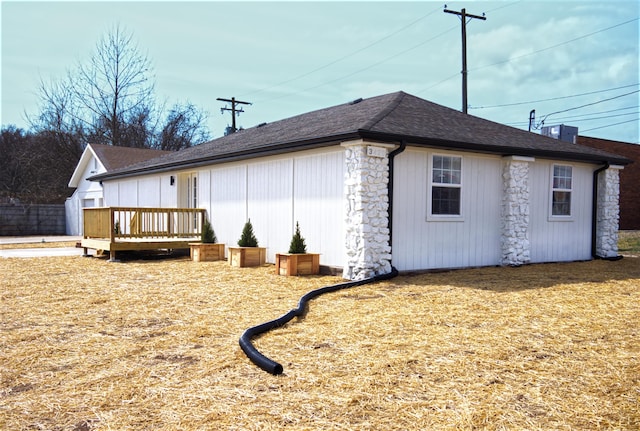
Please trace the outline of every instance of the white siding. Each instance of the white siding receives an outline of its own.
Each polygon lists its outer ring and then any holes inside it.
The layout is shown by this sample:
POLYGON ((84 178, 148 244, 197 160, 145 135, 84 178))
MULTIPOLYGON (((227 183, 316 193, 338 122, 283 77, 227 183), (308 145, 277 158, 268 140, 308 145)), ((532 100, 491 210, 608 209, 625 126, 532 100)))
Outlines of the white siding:
POLYGON ((230 166, 221 166, 213 168, 210 175, 210 197, 207 202, 201 201, 207 211, 219 242, 231 246, 236 246, 241 234, 243 226, 247 219, 246 198, 247 184, 246 186, 247 170, 246 163, 230 166))
POLYGON ((530 167, 530 188, 531 192, 530 223, 531 262, 541 262, 586 260, 591 258, 591 231, 593 166, 579 163, 556 162, 537 159, 530 167), (571 207, 572 216, 568 218, 551 217, 551 188, 553 164, 559 164, 572 166, 573 184, 571 207))
MULTIPOLYGON (((139 201, 138 198, 138 183, 143 179, 128 179, 118 182, 118 192, 119 202, 114 206, 120 206, 133 207, 138 206, 139 201)), ((156 200, 160 197, 156 195, 156 200)))
POLYGON ((394 175, 392 250, 394 266, 399 270, 410 270, 492 265, 498 264, 500 260, 500 225, 502 182, 501 175, 501 159, 497 157, 488 157, 472 155, 464 153, 449 153, 462 157, 462 221, 427 221, 428 182, 431 156, 435 153, 440 154, 450 154, 442 151, 431 151, 409 148, 395 158, 394 175))
POLYGON ((176 207, 177 197, 177 185, 170 185, 170 174, 164 175, 150 175, 114 181, 106 181, 103 183, 104 201, 104 206, 124 206, 161 208, 165 207, 169 208, 176 207))
POLYGON ((274 262, 276 252, 287 252, 291 236, 291 222, 293 211, 292 193, 293 189, 293 159, 287 160, 272 160, 260 163, 253 163, 248 166, 248 191, 248 218, 251 219, 255 234, 261 246, 267 247, 267 261, 274 262))
POLYGON ((88 181, 86 178, 106 171, 98 161, 92 155, 89 161, 84 168, 81 174, 82 179, 78 182, 78 186, 72 195, 65 204, 66 218, 66 233, 69 235, 81 235, 83 228, 83 207, 92 206, 100 206, 103 202, 103 189, 99 182, 88 181))
POLYGON ((119 190, 120 188, 120 181, 107 181, 103 182, 103 186, 104 206, 120 206, 119 190))
MULTIPOLYGON (((345 174, 344 151, 340 150, 325 154, 319 154, 296 157, 294 168, 294 205, 289 236, 289 241, 294 232, 295 222, 299 222, 309 252, 322 252, 321 263, 324 264, 342 267, 345 261, 344 204, 344 180, 345 174)), ((288 241, 284 251, 288 251, 288 241)))
MULTIPOLYGON (((173 208, 177 207, 177 184, 171 185, 171 178, 172 174, 166 174, 160 176, 160 195, 157 203, 157 207, 164 208, 173 208)), ((175 173, 174 175, 173 173, 174 181, 177 181, 175 173)))
POLYGON ((158 176, 147 176, 139 179, 137 183, 138 195, 138 199, 134 206, 141 207, 150 207, 154 208, 160 206, 161 188, 161 181, 162 177, 158 176))
POLYGON ((343 194, 344 174, 344 153, 342 148, 326 150, 302 152, 295 155, 265 158, 254 161, 211 166, 198 171, 199 191, 199 207, 206 208, 219 241, 234 247, 240 237, 244 223, 250 218, 257 238, 261 246, 267 247, 267 261, 274 262, 276 253, 287 252, 296 221, 300 224, 302 234, 305 238, 308 251, 321 253, 321 265, 340 266, 344 264, 343 194))

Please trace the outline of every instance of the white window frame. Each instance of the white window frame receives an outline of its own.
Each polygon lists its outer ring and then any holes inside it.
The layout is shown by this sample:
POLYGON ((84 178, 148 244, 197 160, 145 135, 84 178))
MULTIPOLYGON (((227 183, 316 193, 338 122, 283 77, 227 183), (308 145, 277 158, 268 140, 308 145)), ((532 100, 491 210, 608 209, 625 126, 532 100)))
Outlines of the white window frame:
POLYGON ((549 221, 573 221, 574 219, 573 197, 574 193, 573 187, 575 180, 574 175, 575 169, 573 165, 561 163, 555 163, 551 165, 550 174, 549 212, 549 221), (569 193, 569 214, 554 214, 554 192, 564 192, 569 193), (554 181, 556 177, 555 172, 557 167, 566 168, 570 168, 570 187, 556 187, 554 181))
POLYGON ((463 191, 464 185, 464 159, 461 155, 455 154, 433 153, 429 155, 427 168, 428 172, 427 209, 426 221, 445 221, 460 222, 464 221, 463 191), (443 187, 456 188, 460 190, 460 207, 459 214, 433 214, 432 202, 433 196, 433 187, 443 187), (433 182, 434 160, 435 157, 442 157, 460 159, 460 178, 459 183, 441 183, 433 182))

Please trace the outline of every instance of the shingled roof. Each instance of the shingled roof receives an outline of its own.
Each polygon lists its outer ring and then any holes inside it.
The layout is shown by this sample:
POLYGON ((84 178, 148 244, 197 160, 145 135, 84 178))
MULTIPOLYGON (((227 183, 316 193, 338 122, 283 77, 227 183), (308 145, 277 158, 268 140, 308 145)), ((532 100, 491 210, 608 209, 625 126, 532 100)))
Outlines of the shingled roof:
POLYGON ((123 168, 127 166, 158 157, 162 155, 171 153, 171 151, 166 151, 143 148, 137 148, 97 144, 89 144, 98 158, 102 163, 107 171, 111 171, 123 168))
POLYGON ((561 141, 466 114, 402 92, 396 92, 314 111, 271 123, 265 123, 202 144, 93 177, 95 180, 174 170, 334 145, 343 141, 361 138, 384 142, 405 142, 410 145, 505 155, 531 156, 603 164, 627 164, 630 160, 600 150, 561 141))

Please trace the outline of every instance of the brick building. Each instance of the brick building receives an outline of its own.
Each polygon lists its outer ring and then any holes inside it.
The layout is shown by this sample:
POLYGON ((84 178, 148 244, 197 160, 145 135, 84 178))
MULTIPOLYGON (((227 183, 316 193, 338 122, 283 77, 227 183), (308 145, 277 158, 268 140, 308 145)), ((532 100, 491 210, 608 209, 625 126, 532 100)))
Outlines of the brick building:
POLYGON ((620 173, 620 217, 619 222, 621 230, 640 230, 640 144, 634 144, 623 142, 583 136, 577 136, 577 142, 578 144, 607 151, 630 159, 634 162, 625 167, 620 173))

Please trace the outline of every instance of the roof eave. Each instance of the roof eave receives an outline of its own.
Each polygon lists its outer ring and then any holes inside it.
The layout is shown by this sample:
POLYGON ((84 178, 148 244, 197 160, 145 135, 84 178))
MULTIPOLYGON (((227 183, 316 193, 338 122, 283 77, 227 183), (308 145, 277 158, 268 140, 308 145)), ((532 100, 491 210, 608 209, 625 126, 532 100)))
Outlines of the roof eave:
POLYGON ((245 160, 260 157, 264 157, 283 154, 289 152, 316 149, 335 145, 343 141, 361 137, 358 131, 348 133, 324 137, 301 141, 296 141, 276 144, 257 150, 249 150, 230 153, 218 156, 204 157, 196 159, 191 159, 186 161, 169 163, 136 169, 131 169, 119 172, 110 172, 89 177, 88 180, 93 181, 97 181, 110 180, 137 176, 143 174, 150 174, 168 172, 196 168, 204 166, 245 160))
POLYGON ((516 149, 510 146, 491 145, 454 141, 389 134, 380 132, 368 131, 360 131, 361 137, 376 140, 397 142, 402 140, 406 140, 410 144, 472 152, 490 154, 494 154, 502 156, 522 156, 546 158, 602 164, 628 165, 632 162, 629 158, 622 157, 595 155, 575 152, 542 150, 538 149, 524 148, 516 149))

